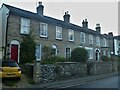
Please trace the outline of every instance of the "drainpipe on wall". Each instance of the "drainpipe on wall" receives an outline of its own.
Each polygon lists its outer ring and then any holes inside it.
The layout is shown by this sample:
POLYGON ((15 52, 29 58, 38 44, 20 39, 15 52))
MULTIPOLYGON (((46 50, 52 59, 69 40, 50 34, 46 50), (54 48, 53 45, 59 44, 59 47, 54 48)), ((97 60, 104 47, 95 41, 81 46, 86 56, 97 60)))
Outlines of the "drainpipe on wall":
POLYGON ((8 28, 8 22, 9 14, 6 15, 8 15, 7 18, 6 27, 5 40, 5 46, 4 49, 5 47, 4 52, 4 59, 7 59, 7 40, 8 28))

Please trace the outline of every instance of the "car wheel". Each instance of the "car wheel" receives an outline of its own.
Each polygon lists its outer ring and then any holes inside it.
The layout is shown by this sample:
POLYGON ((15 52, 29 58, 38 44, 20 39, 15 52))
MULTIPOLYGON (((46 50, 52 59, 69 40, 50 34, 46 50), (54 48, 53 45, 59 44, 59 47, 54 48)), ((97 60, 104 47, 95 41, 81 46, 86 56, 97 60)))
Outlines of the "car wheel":
POLYGON ((18 80, 19 80, 22 78, 20 77, 15 78, 18 80))

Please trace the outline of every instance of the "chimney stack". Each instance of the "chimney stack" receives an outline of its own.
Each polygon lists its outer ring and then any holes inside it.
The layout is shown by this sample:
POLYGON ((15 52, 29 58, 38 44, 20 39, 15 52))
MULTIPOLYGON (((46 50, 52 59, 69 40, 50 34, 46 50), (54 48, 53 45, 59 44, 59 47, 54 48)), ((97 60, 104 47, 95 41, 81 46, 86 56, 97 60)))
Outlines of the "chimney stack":
POLYGON ((82 26, 84 28, 88 28, 88 22, 86 18, 84 21, 83 19, 82 26))
POLYGON ((109 32, 108 35, 108 36, 110 39, 114 37, 113 34, 113 32, 109 32))
POLYGON ((63 16, 65 22, 68 23, 70 22, 70 15, 68 13, 68 11, 64 13, 66 14, 63 16))
POLYGON ((101 34, 101 29, 100 24, 96 24, 96 32, 101 34))
POLYGON ((43 15, 44 7, 42 4, 42 2, 38 2, 39 4, 39 6, 37 8, 37 12, 39 15, 43 15))

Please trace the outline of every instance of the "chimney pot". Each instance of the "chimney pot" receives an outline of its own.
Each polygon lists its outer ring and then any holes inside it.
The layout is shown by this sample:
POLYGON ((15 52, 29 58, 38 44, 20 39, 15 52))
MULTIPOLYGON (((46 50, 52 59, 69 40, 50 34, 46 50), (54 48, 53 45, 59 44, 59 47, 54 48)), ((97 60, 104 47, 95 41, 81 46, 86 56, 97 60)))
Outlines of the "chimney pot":
POLYGON ((87 19, 85 19, 85 22, 87 22, 87 19))
POLYGON ((42 2, 38 2, 40 6, 41 4, 42 6, 42 2))

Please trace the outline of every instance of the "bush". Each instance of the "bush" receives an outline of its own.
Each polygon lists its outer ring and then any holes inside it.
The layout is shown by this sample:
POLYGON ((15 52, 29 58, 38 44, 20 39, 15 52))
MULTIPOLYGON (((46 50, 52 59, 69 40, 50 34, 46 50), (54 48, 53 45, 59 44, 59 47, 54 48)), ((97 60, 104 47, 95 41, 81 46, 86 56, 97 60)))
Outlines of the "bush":
POLYGON ((42 47, 43 54, 42 58, 45 60, 51 58, 52 57, 51 53, 52 55, 52 48, 48 46, 43 46, 45 47, 42 47))
POLYGON ((88 59, 88 53, 86 49, 82 48, 75 48, 71 53, 71 61, 76 62, 86 62, 88 59))
POLYGON ((34 41, 34 39, 31 35, 31 34, 24 36, 23 38, 23 42, 21 44, 20 52, 21 50, 20 55, 20 63, 31 63, 35 60, 35 56, 36 44, 34 41))
POLYGON ((64 57, 60 57, 56 56, 54 57, 50 57, 52 58, 42 60, 41 63, 42 64, 55 64, 57 62, 66 62, 66 59, 64 57))
POLYGON ((110 61, 111 59, 107 56, 103 56, 101 57, 102 61, 110 61))

